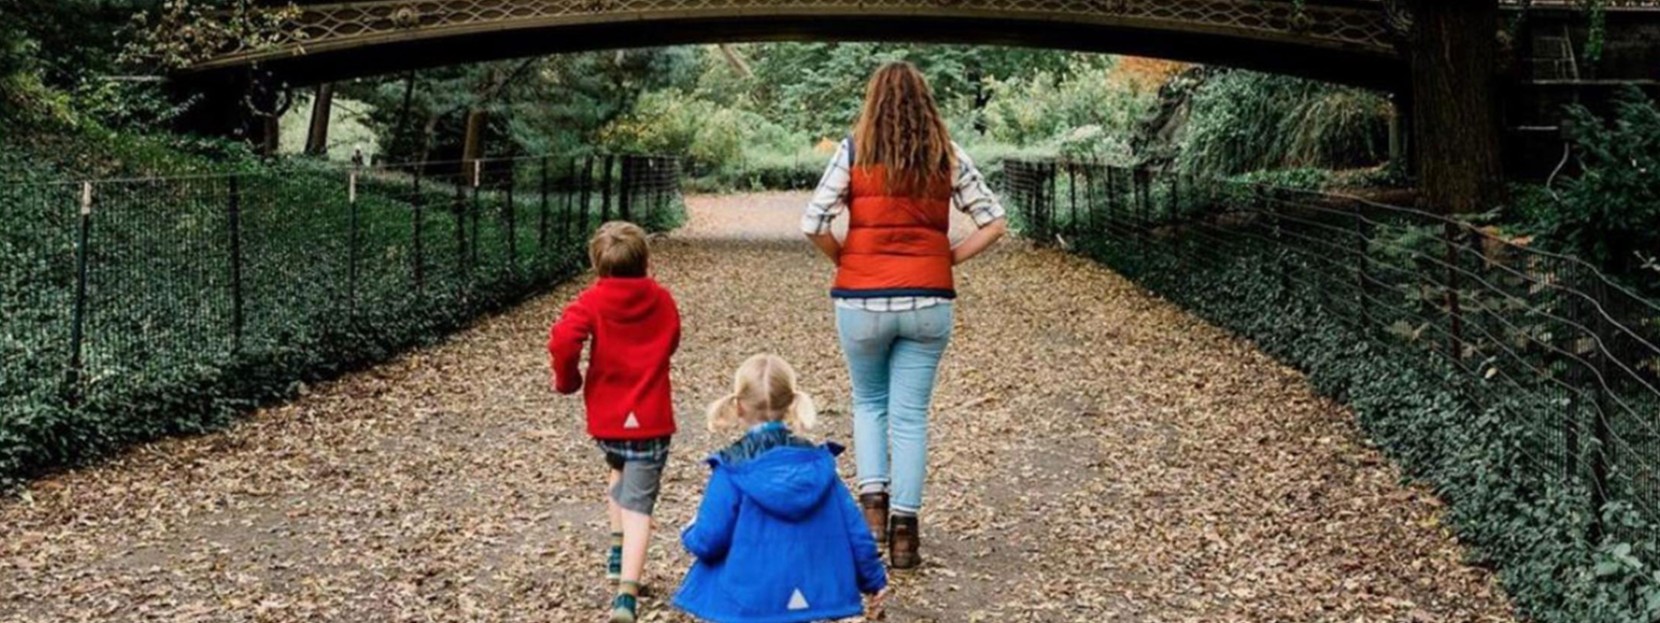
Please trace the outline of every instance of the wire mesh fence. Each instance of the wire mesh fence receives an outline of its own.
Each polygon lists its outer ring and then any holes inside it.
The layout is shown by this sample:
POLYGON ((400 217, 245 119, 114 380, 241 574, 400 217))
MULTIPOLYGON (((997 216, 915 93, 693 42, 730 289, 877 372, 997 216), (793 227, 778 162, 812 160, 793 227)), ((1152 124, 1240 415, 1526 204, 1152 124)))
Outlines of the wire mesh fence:
MULTIPOLYGON (((1660 514, 1660 305, 1577 259, 1534 248, 1495 229, 1443 215, 1349 197, 1080 162, 1048 160, 1005 161, 1005 193, 1023 232, 1040 242, 1061 245, 1100 260, 1155 291, 1207 315, 1228 316, 1224 323, 1254 339, 1271 334, 1289 340, 1284 324, 1305 318, 1339 326, 1346 340, 1365 343, 1365 353, 1421 363, 1445 373, 1445 387, 1509 435, 1505 448, 1516 453, 1518 473, 1491 475, 1526 484, 1521 491, 1545 499, 1552 491, 1580 499, 1588 543, 1622 530, 1653 531, 1660 514), (1224 311, 1245 308, 1249 299, 1254 318, 1224 311), (1306 315, 1278 314, 1291 309, 1314 310, 1306 315)), ((1442 439, 1438 430, 1388 431, 1415 438, 1445 460, 1459 461, 1459 439, 1442 439)), ((1652 539, 1653 532, 1612 536, 1652 539)))
POLYGON ((602 221, 621 218, 658 230, 678 222, 680 160, 662 156, 598 155, 576 159, 531 157, 367 169, 291 164, 244 172, 189 177, 0 185, 0 208, 8 226, 0 229, 0 366, 0 481, 44 467, 66 464, 133 440, 212 426, 253 403, 293 392, 301 383, 385 357, 402 348, 441 336, 479 314, 547 288, 586 267, 585 239, 602 221))

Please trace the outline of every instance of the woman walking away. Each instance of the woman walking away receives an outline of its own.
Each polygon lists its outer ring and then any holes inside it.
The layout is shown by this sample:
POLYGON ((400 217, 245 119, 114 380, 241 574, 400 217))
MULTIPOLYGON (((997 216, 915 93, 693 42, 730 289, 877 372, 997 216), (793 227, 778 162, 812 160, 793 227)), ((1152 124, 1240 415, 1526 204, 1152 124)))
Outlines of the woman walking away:
POLYGON ((890 545, 890 564, 896 569, 911 569, 921 564, 918 514, 921 508, 928 436, 928 418, 937 369, 952 332, 954 290, 953 267, 978 255, 1006 233, 1005 213, 966 154, 949 137, 925 78, 908 62, 883 65, 870 80, 859 120, 832 160, 804 215, 802 227, 810 240, 838 266, 833 289, 839 338, 853 383, 854 439, 861 507, 873 535, 890 545), (952 205, 972 218, 978 229, 954 248, 948 235, 952 205), (846 241, 835 239, 830 223, 844 211, 850 214, 846 241))
MULTIPOLYGON (((854 617, 862 612, 861 594, 879 596, 886 586, 886 575, 877 549, 850 494, 837 477, 834 457, 842 450, 834 445, 818 446, 792 434, 791 427, 810 428, 816 417, 811 399, 797 388, 795 372, 777 356, 759 355, 744 362, 736 374, 734 392, 709 406, 709 427, 712 432, 747 430, 743 437, 708 460, 713 469, 698 515, 682 534, 682 543, 697 558, 673 603, 699 619, 723 623, 790 623, 854 617)), ((880 614, 880 597, 872 601, 872 618, 880 614)))

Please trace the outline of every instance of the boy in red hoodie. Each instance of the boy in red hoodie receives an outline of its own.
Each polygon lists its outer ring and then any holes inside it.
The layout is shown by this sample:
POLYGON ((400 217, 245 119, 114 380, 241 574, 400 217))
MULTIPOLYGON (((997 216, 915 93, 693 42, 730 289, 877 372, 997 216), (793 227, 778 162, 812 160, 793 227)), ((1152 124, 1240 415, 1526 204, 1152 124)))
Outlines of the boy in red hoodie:
POLYGON ((597 442, 610 469, 608 511, 612 535, 606 577, 620 581, 610 617, 611 623, 633 623, 638 618, 638 592, 650 535, 652 515, 675 426, 669 376, 670 358, 678 347, 681 329, 677 307, 670 293, 648 277, 649 253, 645 230, 628 222, 608 222, 598 229, 589 243, 590 259, 599 279, 569 306, 551 329, 549 342, 555 390, 565 395, 584 389, 588 432, 597 442), (585 342, 591 344, 586 379, 579 368, 585 342))

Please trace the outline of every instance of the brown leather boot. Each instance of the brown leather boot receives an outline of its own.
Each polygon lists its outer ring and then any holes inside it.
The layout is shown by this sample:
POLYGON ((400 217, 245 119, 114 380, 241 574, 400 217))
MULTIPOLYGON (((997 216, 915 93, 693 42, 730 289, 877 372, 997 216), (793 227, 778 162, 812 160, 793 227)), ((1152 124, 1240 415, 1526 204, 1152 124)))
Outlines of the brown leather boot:
POLYGON ((859 499, 864 519, 877 543, 886 543, 888 539, 889 503, 889 494, 880 492, 860 494, 859 499))
POLYGON ((893 516, 891 522, 889 541, 890 548, 889 563, 893 569, 912 569, 920 566, 922 559, 919 552, 920 546, 920 539, 918 518, 914 516, 893 516))

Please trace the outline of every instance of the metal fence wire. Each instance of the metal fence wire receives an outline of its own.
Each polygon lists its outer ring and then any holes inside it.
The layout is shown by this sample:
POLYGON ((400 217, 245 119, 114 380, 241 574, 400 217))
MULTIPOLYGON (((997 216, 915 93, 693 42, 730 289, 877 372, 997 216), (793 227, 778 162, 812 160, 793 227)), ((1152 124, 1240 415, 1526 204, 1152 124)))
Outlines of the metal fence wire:
POLYGON ((540 291, 586 268, 586 237, 606 219, 628 219, 653 229, 673 225, 680 206, 680 160, 669 156, 601 155, 576 158, 531 157, 364 168, 292 163, 248 172, 148 179, 0 185, 0 203, 9 226, 0 229, 0 367, 0 476, 73 461, 104 446, 209 424, 179 414, 195 411, 212 420, 291 390, 294 383, 319 378, 437 337, 483 312, 540 291))
POLYGON ((1538 249, 1486 226, 1438 214, 1350 197, 1066 160, 1007 160, 1004 192, 1024 233, 1041 243, 1061 245, 1098 259, 1153 290, 1197 307, 1228 305, 1249 297, 1314 308, 1378 351, 1445 367, 1459 395, 1516 432, 1525 473, 1508 475, 1547 487, 1584 491, 1587 539, 1622 529, 1602 511, 1618 508, 1639 512, 1650 526, 1660 523, 1660 306, 1578 259, 1538 249))

